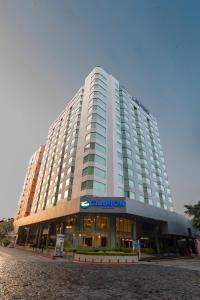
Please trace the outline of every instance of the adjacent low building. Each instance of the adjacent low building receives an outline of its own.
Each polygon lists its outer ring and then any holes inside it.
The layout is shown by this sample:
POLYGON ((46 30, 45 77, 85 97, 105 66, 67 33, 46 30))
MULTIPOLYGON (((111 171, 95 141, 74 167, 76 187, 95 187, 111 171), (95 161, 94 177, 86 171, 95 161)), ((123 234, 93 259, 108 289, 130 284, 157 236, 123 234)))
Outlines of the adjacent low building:
POLYGON ((53 123, 49 129, 45 150, 43 155, 30 215, 21 217, 16 220, 15 225, 18 231, 18 244, 27 241, 40 245, 41 241, 47 245, 55 245, 56 233, 65 233, 65 247, 103 247, 112 248, 117 246, 131 247, 134 239, 140 238, 142 247, 153 248, 159 252, 162 247, 178 247, 177 240, 192 238, 191 224, 185 217, 174 212, 173 204, 157 122, 154 116, 134 97, 123 87, 119 83, 117 79, 97 66, 85 79, 84 84, 67 104, 64 110, 53 123))

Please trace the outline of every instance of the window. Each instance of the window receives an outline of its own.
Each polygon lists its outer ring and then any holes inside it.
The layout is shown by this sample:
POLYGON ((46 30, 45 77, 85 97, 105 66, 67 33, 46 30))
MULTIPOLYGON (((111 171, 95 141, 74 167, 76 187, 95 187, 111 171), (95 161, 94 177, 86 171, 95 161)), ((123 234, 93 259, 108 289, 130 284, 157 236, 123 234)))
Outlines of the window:
POLYGON ((96 132, 90 132, 92 133, 88 133, 86 136, 86 141, 91 140, 89 139, 94 139, 99 141, 103 143, 106 143, 106 138, 100 134, 96 132))
POLYGON ((146 187, 145 185, 144 187, 144 192, 148 194, 149 195, 151 195, 151 189, 146 187))
POLYGON ((119 196, 124 196, 124 189, 120 187, 118 187, 118 192, 119 196))
POLYGON ((96 228, 100 229, 104 229, 104 230, 109 228, 109 218, 104 216, 96 216, 96 228))
POLYGON ((106 115, 106 111, 99 106, 98 105, 94 105, 90 107, 88 111, 90 115, 90 113, 96 113, 94 112, 102 114, 104 117, 106 115))
POLYGON ((171 192, 169 188, 166 189, 166 190, 169 195, 171 194, 171 192))
POLYGON ((129 180, 129 187, 132 188, 134 187, 134 182, 131 180, 129 180))
POLYGON ((117 132, 117 138, 121 140, 122 138, 122 137, 121 133, 117 132))
POLYGON ((70 151, 69 155, 72 155, 76 148, 73 147, 70 151))
POLYGON ((164 188, 161 184, 159 187, 162 192, 164 192, 164 188))
POLYGON ((98 190, 105 191, 106 185, 97 181, 93 181, 93 188, 98 190))
POLYGON ((132 160, 128 158, 127 159, 127 164, 132 167, 132 160))
POLYGON ((119 116, 117 114, 116 116, 116 120, 119 122, 121 122, 121 120, 119 116))
POLYGON ((116 123, 116 126, 118 130, 121 130, 121 127, 119 123, 116 123))
POLYGON ((120 163, 118 163, 118 170, 124 171, 123 170, 123 165, 120 163))
POLYGON ((88 154, 88 155, 84 157, 83 162, 85 163, 89 161, 93 161, 98 163, 101 164, 105 165, 106 164, 106 160, 100 156, 95 154, 88 154))
POLYGON ((69 177, 66 181, 66 186, 70 184, 70 179, 69 177))
POLYGON ((143 185, 139 184, 138 183, 138 187, 141 192, 143 192, 143 185))
POLYGON ((135 154, 135 156, 136 160, 140 160, 140 156, 137 154, 135 154))
POLYGON ((122 153, 118 151, 117 152, 117 156, 120 160, 123 159, 122 153))
POLYGON ((127 154, 131 156, 132 155, 132 151, 130 149, 126 148, 125 149, 127 154))
POLYGON ((105 98, 106 98, 104 94, 99 91, 93 91, 90 95, 91 100, 93 98, 99 98, 103 100, 105 103, 105 98))
POLYGON ((71 157, 68 162, 69 164, 73 161, 73 157, 71 157))
POLYGON ((68 190, 66 190, 64 194, 64 195, 65 200, 68 196, 68 190))
POLYGON ((124 143, 128 146, 131 146, 131 144, 129 140, 125 139, 123 143, 124 143))
POLYGON ((67 174, 68 175, 70 175, 71 174, 73 169, 72 168, 71 166, 69 169, 68 167, 67 174))
POLYGON ((134 176, 133 171, 134 170, 128 169, 127 168, 128 174, 128 175, 133 177, 134 176))
POLYGON ((94 189, 99 190, 104 192, 106 187, 106 185, 100 182, 92 180, 88 180, 83 182, 82 181, 81 190, 90 189, 94 189))
POLYGON ((106 148, 103 146, 93 142, 90 143, 85 146, 85 151, 89 150, 94 149, 100 152, 105 154, 106 152, 106 148))
POLYGON ((97 83, 102 84, 105 88, 107 85, 104 81, 99 78, 93 77, 91 84, 91 85, 94 84, 95 84, 97 83))
POLYGON ((87 130, 91 129, 92 128, 98 129, 99 130, 103 132, 104 133, 106 133, 106 128, 103 126, 95 122, 90 122, 92 123, 87 126, 87 130))
POLYGON ((96 113, 92 113, 88 118, 88 122, 93 121, 99 121, 104 124, 106 123, 106 119, 101 116, 100 115, 96 113))
POLYGON ((123 176, 119 174, 118 175, 118 182, 123 183, 123 176))
POLYGON ((144 203, 144 197, 143 196, 139 196, 139 201, 144 203))
POLYGON ((152 176, 155 180, 156 178, 156 174, 154 173, 152 173, 152 176))
POLYGON ((117 142, 117 147, 120 151, 122 148, 122 143, 121 142, 117 142))
POLYGON ((93 84, 90 89, 91 92, 96 91, 103 92, 101 93, 105 95, 106 91, 104 87, 102 85, 98 84, 93 84))
POLYGON ((148 199, 148 203, 151 205, 153 205, 153 203, 152 199, 148 199))
POLYGON ((142 169, 144 176, 149 175, 149 170, 147 168, 144 167, 142 168, 143 170, 142 169))
POLYGON ((126 191, 125 194, 125 196, 131 199, 135 200, 135 193, 134 192, 126 191))
POLYGON ((84 176, 89 175, 94 175, 100 177, 105 178, 106 172, 103 170, 99 168, 95 167, 85 167, 87 168, 83 169, 82 175, 84 176))
POLYGON ((172 202, 172 198, 170 197, 168 197, 168 200, 171 204, 172 202))
POLYGON ((103 81, 107 82, 107 78, 101 74, 99 73, 95 73, 92 77, 92 81, 95 77, 95 80, 98 78, 102 80, 103 81))

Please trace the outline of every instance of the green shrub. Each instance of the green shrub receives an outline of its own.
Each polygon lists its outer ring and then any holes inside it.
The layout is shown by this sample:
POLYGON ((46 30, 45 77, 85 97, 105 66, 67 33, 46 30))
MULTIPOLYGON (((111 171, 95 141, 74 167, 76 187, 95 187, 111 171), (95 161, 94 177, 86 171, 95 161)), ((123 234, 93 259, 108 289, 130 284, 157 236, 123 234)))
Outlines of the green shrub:
POLYGON ((55 246, 50 246, 49 244, 48 249, 55 249, 55 246))
POLYGON ((10 241, 6 238, 4 238, 1 240, 1 244, 6 247, 10 244, 10 241))
POLYGON ((113 251, 118 251, 126 253, 133 253, 133 249, 131 248, 121 247, 117 247, 113 249, 111 249, 111 251, 115 250, 113 251))
POLYGON ((133 253, 125 253, 121 251, 117 251, 111 250, 113 251, 101 250, 97 250, 95 251, 91 250, 87 250, 81 249, 83 250, 77 250, 77 254, 93 255, 116 255, 114 256, 120 255, 124 256, 126 255, 131 256, 136 254, 132 252, 133 253))
POLYGON ((136 255, 133 252, 132 248, 116 247, 117 248, 105 249, 96 249, 92 248, 88 249, 76 248, 72 248, 64 247, 64 252, 70 252, 82 254, 88 254, 105 255, 127 255, 125 254, 136 255))
POLYGON ((68 252, 73 253, 71 252, 76 253, 78 249, 79 248, 66 248, 65 246, 64 251, 64 252, 68 252))
POLYGON ((164 247, 166 248, 161 248, 160 251, 161 254, 175 253, 176 252, 174 247, 164 247))
POLYGON ((140 252, 141 250, 141 253, 148 254, 154 254, 155 252, 156 251, 152 248, 141 248, 140 252))

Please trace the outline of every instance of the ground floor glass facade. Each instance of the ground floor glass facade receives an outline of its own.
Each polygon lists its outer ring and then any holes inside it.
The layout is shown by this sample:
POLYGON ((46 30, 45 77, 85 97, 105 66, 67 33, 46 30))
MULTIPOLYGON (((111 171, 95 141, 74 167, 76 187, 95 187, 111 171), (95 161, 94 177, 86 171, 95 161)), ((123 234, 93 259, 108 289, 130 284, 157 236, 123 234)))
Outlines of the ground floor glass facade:
POLYGON ((140 239, 140 244, 142 249, 150 251, 153 253, 159 253, 163 251, 181 252, 184 247, 189 248, 189 244, 188 239, 183 240, 182 237, 170 236, 163 236, 161 230, 162 223, 157 221, 136 218, 133 216, 123 214, 119 215, 111 214, 84 214, 82 213, 73 215, 24 226, 19 228, 17 244, 34 244, 37 248, 42 246, 55 248, 57 234, 62 233, 65 237, 64 247, 66 248, 113 249, 117 247, 121 247, 132 248, 133 240, 140 239))

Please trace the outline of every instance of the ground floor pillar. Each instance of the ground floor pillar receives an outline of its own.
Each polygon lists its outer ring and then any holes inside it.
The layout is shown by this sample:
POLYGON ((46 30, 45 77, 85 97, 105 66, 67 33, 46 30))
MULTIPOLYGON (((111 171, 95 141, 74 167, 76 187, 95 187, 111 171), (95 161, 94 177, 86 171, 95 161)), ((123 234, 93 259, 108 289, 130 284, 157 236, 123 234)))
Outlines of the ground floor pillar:
POLYGON ((137 238, 137 229, 136 220, 132 226, 132 236, 133 240, 136 240, 137 238))
POLYGON ((157 254, 160 254, 160 247, 158 234, 159 233, 155 232, 155 242, 156 250, 157 254))
POLYGON ((177 240, 175 236, 173 239, 175 252, 177 255, 179 253, 177 245, 177 240))
POLYGON ((41 224, 39 227, 39 231, 37 243, 37 248, 39 248, 40 247, 42 234, 43 227, 41 224))
POLYGON ((46 248, 48 248, 50 235, 51 224, 48 224, 48 231, 46 241, 46 248))
POLYGON ((110 216, 110 231, 111 229, 110 234, 110 244, 111 248, 115 248, 116 246, 116 217, 114 216, 110 216))

